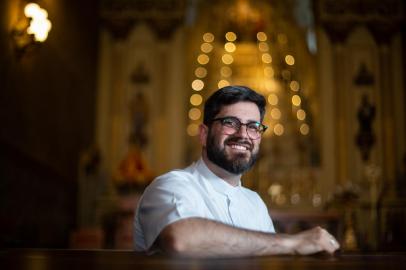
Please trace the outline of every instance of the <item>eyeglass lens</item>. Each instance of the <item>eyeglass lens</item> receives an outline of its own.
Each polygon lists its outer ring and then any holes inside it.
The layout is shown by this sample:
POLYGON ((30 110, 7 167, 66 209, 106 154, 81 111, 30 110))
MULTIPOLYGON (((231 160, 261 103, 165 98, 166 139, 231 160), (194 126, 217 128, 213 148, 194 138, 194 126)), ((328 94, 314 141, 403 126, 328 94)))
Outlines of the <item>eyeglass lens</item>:
POLYGON ((236 133, 240 130, 242 126, 246 126, 246 131, 248 135, 251 139, 257 139, 261 136, 262 132, 261 128, 259 123, 255 122, 251 122, 244 124, 238 119, 236 118, 225 118, 221 121, 224 133, 228 135, 232 135, 236 133))

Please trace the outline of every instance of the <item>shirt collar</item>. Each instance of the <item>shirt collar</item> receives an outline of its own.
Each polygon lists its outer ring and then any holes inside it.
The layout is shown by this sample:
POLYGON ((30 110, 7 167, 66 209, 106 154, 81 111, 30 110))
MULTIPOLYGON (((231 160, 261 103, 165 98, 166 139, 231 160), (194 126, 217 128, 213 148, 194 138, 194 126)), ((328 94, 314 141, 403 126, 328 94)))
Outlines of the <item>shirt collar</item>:
POLYGON ((197 162, 196 167, 199 173, 207 180, 216 191, 227 196, 229 196, 239 191, 241 187, 241 181, 239 181, 238 185, 234 187, 224 180, 213 173, 207 166, 202 158, 200 158, 197 162))

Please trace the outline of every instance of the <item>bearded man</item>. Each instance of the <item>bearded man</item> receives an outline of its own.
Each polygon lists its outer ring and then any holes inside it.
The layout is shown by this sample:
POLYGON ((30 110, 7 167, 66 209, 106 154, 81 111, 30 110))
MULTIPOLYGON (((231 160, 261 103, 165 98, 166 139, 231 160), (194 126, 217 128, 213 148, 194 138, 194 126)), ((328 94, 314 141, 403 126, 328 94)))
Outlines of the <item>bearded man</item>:
POLYGON ((228 86, 220 89, 207 99, 204 109, 204 119, 199 128, 199 136, 202 147, 202 156, 197 162, 182 170, 174 170, 155 179, 146 189, 138 205, 135 216, 134 229, 135 250, 148 252, 161 251, 178 256, 193 257, 232 257, 289 254, 300 254, 304 255, 322 252, 334 253, 340 246, 335 238, 325 230, 318 227, 292 235, 276 233, 266 206, 258 194, 241 186, 241 176, 254 165, 257 158, 262 135, 267 128, 263 123, 266 102, 263 96, 245 86, 228 86))

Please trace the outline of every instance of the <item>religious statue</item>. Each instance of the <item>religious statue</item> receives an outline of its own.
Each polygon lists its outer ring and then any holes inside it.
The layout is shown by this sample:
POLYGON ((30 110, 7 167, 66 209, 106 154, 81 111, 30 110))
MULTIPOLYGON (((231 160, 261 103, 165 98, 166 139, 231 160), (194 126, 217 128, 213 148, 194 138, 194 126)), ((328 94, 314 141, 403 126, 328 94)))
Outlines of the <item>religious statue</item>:
POLYGON ((372 127, 375 116, 375 106, 369 102, 367 95, 364 94, 362 97, 361 105, 358 110, 357 116, 359 124, 359 130, 356 136, 356 143, 359 148, 361 152, 361 156, 363 161, 368 161, 371 148, 375 143, 375 135, 373 131, 373 127, 372 127))
POLYGON ((130 128, 128 151, 125 157, 120 162, 113 178, 120 194, 135 192, 135 191, 144 189, 152 180, 154 176, 152 171, 144 155, 144 151, 148 144, 148 135, 149 115, 150 108, 143 88, 149 81, 149 76, 144 67, 141 63, 135 70, 131 76, 131 81, 135 87, 132 92, 132 97, 129 102, 129 110, 130 128))
POLYGON ((148 105, 144 95, 141 91, 137 91, 130 103, 131 123, 131 131, 129 141, 130 139, 130 144, 136 145, 138 148, 143 149, 148 142, 148 138, 146 132, 146 127, 148 123, 149 119, 149 114, 148 116, 149 110, 148 105))

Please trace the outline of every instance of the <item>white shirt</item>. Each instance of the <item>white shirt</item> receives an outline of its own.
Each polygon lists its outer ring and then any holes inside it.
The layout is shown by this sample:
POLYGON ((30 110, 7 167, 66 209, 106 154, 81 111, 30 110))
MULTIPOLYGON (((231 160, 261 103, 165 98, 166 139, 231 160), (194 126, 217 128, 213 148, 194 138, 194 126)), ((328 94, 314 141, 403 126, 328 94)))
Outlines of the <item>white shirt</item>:
POLYGON ((274 227, 266 206, 257 193, 241 186, 241 183, 235 187, 231 185, 211 172, 202 159, 183 170, 175 170, 165 174, 155 179, 146 189, 140 200, 135 214, 134 233, 135 250, 140 251, 148 251, 162 230, 168 225, 176 221, 187 218, 196 217, 204 218, 216 221, 240 228, 271 233, 275 232, 274 227))

